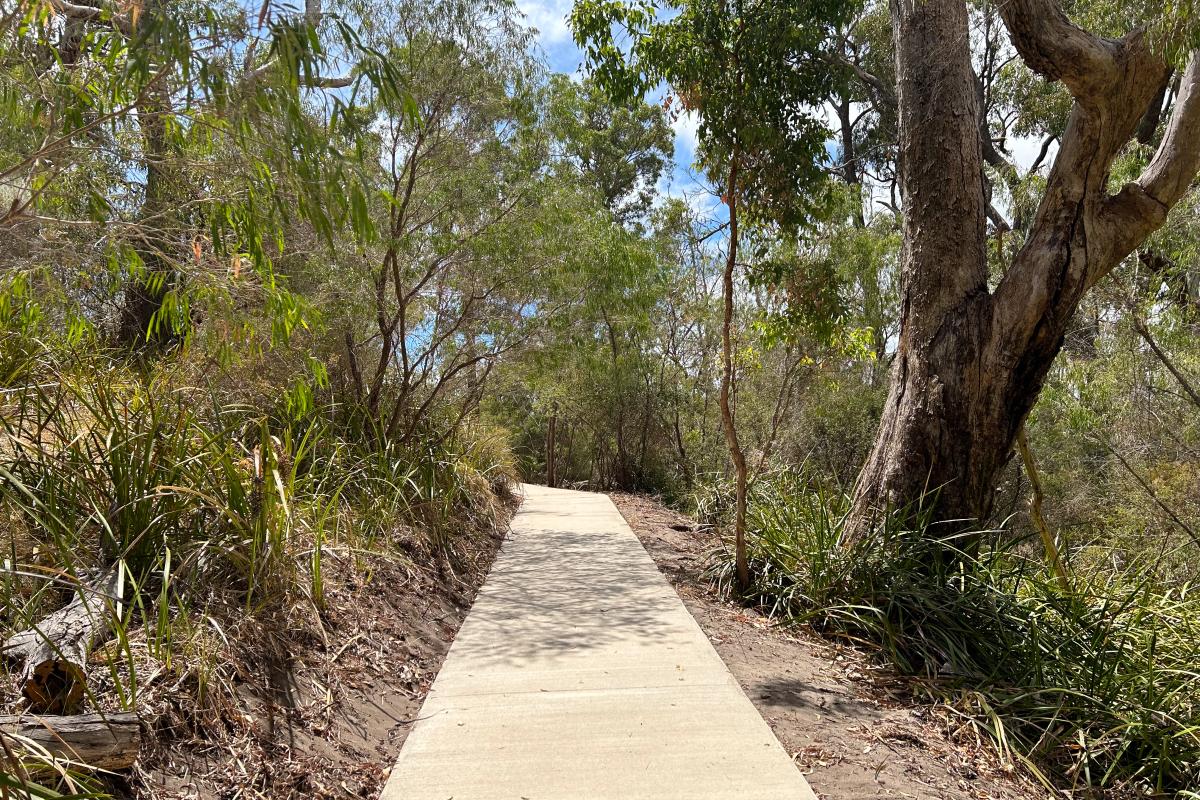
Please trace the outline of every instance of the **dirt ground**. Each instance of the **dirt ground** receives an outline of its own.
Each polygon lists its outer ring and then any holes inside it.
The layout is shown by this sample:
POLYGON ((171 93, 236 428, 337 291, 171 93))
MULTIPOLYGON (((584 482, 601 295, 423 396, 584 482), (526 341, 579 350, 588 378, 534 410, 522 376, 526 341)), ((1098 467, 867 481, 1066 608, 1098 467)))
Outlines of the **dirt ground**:
MULTIPOLYGON (((148 800, 286 800, 378 797, 422 702, 499 547, 501 535, 479 537, 458 569, 416 570, 400 561, 372 557, 369 562, 345 563, 330 577, 326 611, 320 615, 321 631, 291 634, 282 664, 274 665, 286 678, 274 683, 277 704, 265 703, 262 673, 271 673, 270 665, 248 663, 241 700, 222 711, 223 724, 198 731, 188 723, 188 710, 173 703, 170 691, 153 693, 155 701, 142 715, 155 721, 154 751, 142 754, 140 774, 129 785, 130 794, 148 800)), ((245 648, 259 654, 270 649, 258 644, 245 648)))
POLYGON ((834 644, 801 627, 784 628, 773 625, 760 613, 719 599, 701 575, 705 555, 717 544, 713 534, 699 530, 693 521, 641 495, 613 494, 612 499, 752 700, 823 800, 881 800, 895 798, 950 800, 1039 800, 1052 796, 1024 772, 1001 765, 993 749, 978 740, 948 710, 912 699, 911 687, 856 650, 834 644))

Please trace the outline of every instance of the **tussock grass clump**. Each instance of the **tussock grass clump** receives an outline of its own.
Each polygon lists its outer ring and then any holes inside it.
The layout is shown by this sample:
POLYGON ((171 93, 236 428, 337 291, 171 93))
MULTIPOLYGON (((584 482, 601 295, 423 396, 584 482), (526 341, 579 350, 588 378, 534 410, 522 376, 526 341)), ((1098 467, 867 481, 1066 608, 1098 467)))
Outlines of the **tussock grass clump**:
MULTIPOLYGON (((93 654, 83 706, 98 710, 146 710, 167 686, 173 694, 170 702, 193 732, 218 731, 238 714, 251 664, 285 656, 294 643, 319 639, 328 577, 382 557, 410 571, 446 564, 452 569, 474 550, 464 543, 503 524, 511 463, 501 431, 424 438, 402 446, 355 439, 337 425, 337 408, 319 408, 301 418, 220 400, 223 395, 138 374, 119 365, 88 365, 65 371, 43 363, 37 378, 0 391, 0 542, 0 639, 31 627, 75 596, 98 574, 119 570, 122 589, 111 606, 111 633, 93 654), (325 568, 331 555, 340 561, 336 571, 325 568)), ((4 741, 2 774, 15 774, 38 757, 16 742, 4 741)), ((46 785, 62 791, 96 787, 64 772, 46 785)), ((9 680, 0 682, 0 707, 22 708, 9 680)))
MULTIPOLYGON (((888 521, 862 541, 848 542, 842 537, 849 505, 847 496, 818 488, 798 472, 787 471, 758 482, 750 503, 749 552, 755 583, 750 599, 776 618, 808 623, 826 633, 875 648, 903 673, 921 678, 924 686, 994 740, 1003 758, 1023 762, 1048 785, 1078 791, 1123 788, 1161 796, 1190 797, 1200 782, 1200 597, 1192 586, 1161 586, 1139 568, 1073 575, 1066 591, 1037 558, 1026 555, 1020 539, 1001 531, 940 533, 935 526, 888 521)), ((733 555, 722 548, 714 554, 712 575, 726 590, 733 590, 733 555)))

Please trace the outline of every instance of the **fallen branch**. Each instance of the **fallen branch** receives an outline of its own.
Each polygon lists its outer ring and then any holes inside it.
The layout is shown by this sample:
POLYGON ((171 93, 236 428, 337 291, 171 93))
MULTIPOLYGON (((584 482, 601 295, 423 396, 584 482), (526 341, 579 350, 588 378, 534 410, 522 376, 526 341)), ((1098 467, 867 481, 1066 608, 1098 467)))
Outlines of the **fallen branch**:
POLYGON ((22 693, 28 699, 30 710, 36 713, 62 714, 75 710, 82 700, 86 684, 86 666, 88 654, 108 633, 121 592, 121 570, 111 569, 93 582, 79 584, 73 599, 64 607, 52 613, 27 630, 16 633, 4 642, 2 649, 5 660, 22 664, 18 677, 22 693))
POLYGON ((115 713, 106 715, 94 714, 71 716, 0 716, 0 738, 5 740, 5 749, 28 759, 22 766, 29 772, 39 772, 43 766, 50 769, 49 756, 56 761, 68 760, 79 766, 112 771, 129 769, 137 759, 142 739, 141 723, 135 713, 115 713))

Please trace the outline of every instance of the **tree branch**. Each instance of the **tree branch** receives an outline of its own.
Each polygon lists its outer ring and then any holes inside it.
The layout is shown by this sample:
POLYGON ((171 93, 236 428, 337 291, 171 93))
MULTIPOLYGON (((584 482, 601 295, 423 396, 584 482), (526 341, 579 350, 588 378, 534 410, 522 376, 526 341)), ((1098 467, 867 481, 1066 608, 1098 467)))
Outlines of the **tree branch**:
POLYGON ((51 0, 50 5, 53 10, 69 18, 89 22, 110 22, 117 26, 119 30, 127 34, 132 31, 132 21, 129 14, 117 12, 114 8, 103 6, 92 6, 75 3, 68 0, 51 0))
POLYGON ((1144 145, 1150 145, 1159 124, 1163 112, 1172 72, 1164 77, 1158 92, 1138 126, 1136 137, 1139 142, 1144 145))
MULTIPOLYGON (((352 85, 356 79, 353 75, 331 77, 323 76, 316 76, 308 80, 300 75, 299 82, 302 87, 312 89, 327 89, 346 88, 352 85)), ((259 80, 269 73, 278 64, 278 58, 273 58, 248 73, 247 78, 252 82, 259 80)))
MULTIPOLYGON (((1057 0, 1006 0, 997 6, 1015 48, 1029 67, 1049 80, 1061 80, 1076 99, 1089 98, 1121 77, 1117 57, 1120 47, 1119 42, 1100 38, 1078 27, 1068 19, 1057 0)), ((1140 31, 1130 36, 1141 36, 1140 31)))
POLYGON ((830 56, 834 62, 850 70, 869 90, 875 94, 875 100, 878 105, 884 105, 894 108, 896 104, 895 90, 875 75, 850 59, 840 54, 830 56))
POLYGON ((1174 362, 1167 353, 1163 351, 1151 333, 1146 323, 1131 302, 1130 307, 1130 315, 1135 331, 1151 349, 1157 358, 1167 369, 1183 389, 1194 404, 1200 409, 1200 393, 1190 380, 1174 362))
POLYGON ((1182 78, 1178 97, 1166 132, 1153 160, 1137 181, 1149 196, 1168 207, 1180 200, 1200 169, 1200 52, 1193 52, 1182 78))
POLYGON ((1008 232, 1013 230, 1012 226, 990 200, 988 200, 986 210, 988 218, 993 224, 995 231, 1000 232, 1008 232))
POLYGON ((1058 139, 1057 135, 1052 134, 1046 137, 1043 141, 1040 149, 1038 155, 1030 167, 1027 175, 1031 175, 1037 171, 1041 166, 1048 154, 1050 145, 1058 139))
POLYGON ((1108 235, 1110 251, 1106 269, 1091 276, 1091 285, 1134 249, 1152 232, 1163 224, 1169 211, 1186 193, 1200 170, 1200 53, 1193 52, 1181 81, 1179 95, 1163 138, 1153 159, 1136 181, 1126 184, 1118 194, 1106 200, 1100 210, 1101 230, 1108 235))
POLYGON ((1019 177, 1016 165, 1005 155, 998 150, 992 138, 988 119, 984 85, 980 76, 974 75, 976 95, 979 111, 979 135, 984 161, 998 171, 1011 189, 1019 181, 1019 177))

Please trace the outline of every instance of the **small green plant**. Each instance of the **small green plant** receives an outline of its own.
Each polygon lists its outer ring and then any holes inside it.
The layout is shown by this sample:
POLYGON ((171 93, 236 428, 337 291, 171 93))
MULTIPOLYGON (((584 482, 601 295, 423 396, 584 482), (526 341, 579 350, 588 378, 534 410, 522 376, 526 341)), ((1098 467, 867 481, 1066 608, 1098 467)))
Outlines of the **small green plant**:
MULTIPOLYGON (((1025 542, 1002 531, 947 532, 944 536, 928 526, 887 521, 863 540, 848 542, 841 536, 849 499, 823 489, 800 473, 788 470, 759 482, 749 508, 749 551, 755 582, 751 600, 779 619, 809 623, 822 632, 876 649, 902 672, 917 677, 942 700, 969 715, 979 729, 994 740, 1003 758, 1024 762, 1049 783, 1076 790, 1131 786, 1162 795, 1182 797, 1200 782, 1200 598, 1191 586, 1161 586, 1135 563, 1122 570, 1073 575, 1068 592, 1039 558, 1025 556, 1025 542), (983 541, 977 552, 968 553, 959 543, 983 541)), ((723 547, 714 553, 710 575, 724 588, 732 587, 732 557, 723 547)))
MULTIPOLYGON (((353 439, 354 431, 339 428, 328 408, 316 408, 298 419, 219 399, 218 393, 147 377, 116 363, 73 364, 69 370, 46 360, 36 365, 38 377, 0 395, 0 526, 9 536, 0 569, 0 638, 35 627, 96 577, 115 571, 120 577, 106 632, 90 660, 99 679, 86 682, 84 703, 96 708, 136 709, 144 704, 148 673, 172 675, 195 696, 193 723, 201 727, 236 696, 228 666, 241 644, 232 633, 249 618, 276 637, 292 635, 279 622, 312 619, 326 608, 329 552, 350 552, 358 565, 378 554, 412 563, 444 557, 453 567, 462 539, 499 524, 500 501, 493 489, 511 474, 511 460, 500 432, 427 438, 417 447, 353 439)), ((32 757, 17 743, 12 748, 17 760, 32 757)))

